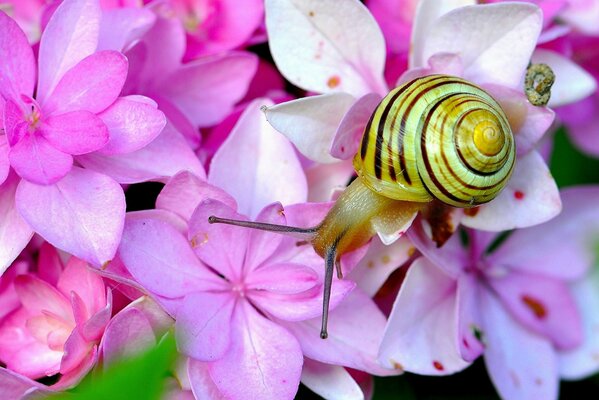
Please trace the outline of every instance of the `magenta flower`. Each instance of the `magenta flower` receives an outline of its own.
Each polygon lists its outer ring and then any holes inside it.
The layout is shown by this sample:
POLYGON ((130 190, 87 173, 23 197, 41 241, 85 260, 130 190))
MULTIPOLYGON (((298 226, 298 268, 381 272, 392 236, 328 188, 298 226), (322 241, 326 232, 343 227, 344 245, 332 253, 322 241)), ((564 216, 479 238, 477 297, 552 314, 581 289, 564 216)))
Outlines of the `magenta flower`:
POLYGON ((128 65, 124 56, 115 50, 96 51, 99 38, 101 11, 96 0, 77 1, 67 0, 56 9, 42 35, 36 73, 36 60, 24 34, 12 19, 0 12, 0 53, 7 62, 0 67, 0 89, 4 135, 0 136, 0 183, 0 203, 6 217, 1 221, 0 266, 5 269, 30 239, 33 232, 37 232, 51 243, 97 266, 102 265, 113 257, 122 231, 125 207, 123 192, 118 183, 103 174, 102 168, 84 169, 79 167, 90 154, 119 155, 134 152, 150 143, 164 127, 165 119, 152 100, 141 96, 118 97, 126 78, 128 65))
POLYGON ((464 368, 482 353, 492 380, 502 397, 513 399, 540 398, 557 398, 559 376, 579 378, 598 370, 599 364, 593 358, 598 346, 596 336, 590 332, 598 326, 594 308, 598 298, 591 289, 596 283, 596 274, 585 276, 595 257, 595 243, 592 239, 599 231, 599 216, 596 206, 599 194, 596 188, 568 189, 562 193, 564 208, 561 214, 549 222, 532 228, 518 230, 489 254, 487 248, 497 237, 469 229, 467 247, 462 246, 455 236, 441 249, 434 249, 421 226, 409 233, 414 245, 424 254, 409 269, 392 311, 378 358, 384 365, 401 364, 407 371, 433 375, 451 374, 464 368))
POLYGON ((111 315, 111 293, 106 288, 101 277, 95 274, 85 262, 73 257, 63 266, 55 249, 46 244, 41 248, 36 274, 30 272, 16 276, 12 284, 19 301, 18 307, 5 317, 0 324, 0 360, 13 372, 32 379, 61 374, 60 380, 51 388, 58 389, 74 386, 91 368, 97 360, 100 340, 111 315))

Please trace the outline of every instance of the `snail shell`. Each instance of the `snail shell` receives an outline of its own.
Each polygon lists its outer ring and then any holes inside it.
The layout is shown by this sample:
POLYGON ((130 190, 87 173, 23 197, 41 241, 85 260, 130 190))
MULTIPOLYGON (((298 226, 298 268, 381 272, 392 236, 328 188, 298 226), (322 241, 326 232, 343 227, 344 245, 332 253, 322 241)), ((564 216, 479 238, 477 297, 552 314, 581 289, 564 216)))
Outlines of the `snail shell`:
POLYGON ((471 207, 493 200, 506 184, 513 169, 515 158, 515 144, 508 120, 498 103, 485 91, 472 83, 457 77, 442 75, 431 75, 415 79, 395 89, 386 96, 376 108, 366 127, 359 150, 354 159, 354 166, 358 174, 369 188, 382 195, 393 199, 416 202, 426 202, 436 199, 454 207, 471 207))

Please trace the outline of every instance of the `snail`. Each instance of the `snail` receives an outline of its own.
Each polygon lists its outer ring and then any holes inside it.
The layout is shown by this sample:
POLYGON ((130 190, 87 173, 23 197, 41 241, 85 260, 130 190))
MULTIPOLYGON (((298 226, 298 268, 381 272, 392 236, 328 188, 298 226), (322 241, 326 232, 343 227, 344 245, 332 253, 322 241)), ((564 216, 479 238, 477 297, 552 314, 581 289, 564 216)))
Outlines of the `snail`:
POLYGON ((365 245, 377 231, 391 233, 410 222, 416 212, 425 209, 434 199, 453 207, 468 208, 488 202, 495 198, 506 184, 512 172, 515 160, 515 142, 506 116, 497 102, 481 88, 461 78, 444 75, 431 75, 415 79, 393 90, 378 104, 366 126, 359 149, 353 160, 354 167, 358 176, 342 193, 321 223, 317 227, 302 228, 262 223, 233 220, 210 216, 209 223, 222 223, 282 233, 308 240, 325 262, 325 276, 321 338, 326 339, 329 302, 333 271, 336 266, 338 278, 342 277, 339 259, 341 255, 365 245))

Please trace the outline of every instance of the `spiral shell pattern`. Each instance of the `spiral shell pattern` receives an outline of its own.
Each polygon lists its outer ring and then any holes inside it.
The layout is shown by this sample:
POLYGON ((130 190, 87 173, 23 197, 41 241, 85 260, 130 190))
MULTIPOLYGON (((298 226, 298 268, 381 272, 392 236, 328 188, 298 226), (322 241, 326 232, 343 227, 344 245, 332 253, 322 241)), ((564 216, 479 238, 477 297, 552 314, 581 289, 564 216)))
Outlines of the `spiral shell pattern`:
POLYGON ((371 189, 385 196, 399 200, 425 202, 435 199, 456 207, 469 207, 485 203, 495 198, 506 184, 511 174, 515 159, 515 143, 507 118, 498 103, 483 89, 461 78, 443 75, 432 75, 413 80, 395 89, 386 96, 376 108, 367 125, 359 150, 354 159, 354 166, 358 174, 371 189))

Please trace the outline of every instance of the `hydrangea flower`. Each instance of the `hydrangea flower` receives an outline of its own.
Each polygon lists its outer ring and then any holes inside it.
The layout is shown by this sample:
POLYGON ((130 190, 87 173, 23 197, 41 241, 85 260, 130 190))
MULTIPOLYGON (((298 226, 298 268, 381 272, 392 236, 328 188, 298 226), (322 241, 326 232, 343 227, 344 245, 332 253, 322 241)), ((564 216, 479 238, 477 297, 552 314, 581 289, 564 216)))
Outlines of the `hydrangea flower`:
POLYGON ((107 175, 79 167, 84 154, 97 153, 115 155, 131 152, 144 147, 158 135, 164 126, 165 119, 152 100, 141 96, 118 97, 127 74, 127 61, 121 53, 114 51, 97 51, 101 12, 97 1, 80 1, 66 0, 56 9, 42 35, 37 62, 24 34, 12 19, 0 12, 0 50, 6 62, 0 68, 2 118, 5 134, 1 136, 0 189, 1 206, 7 216, 1 223, 1 267, 6 268, 28 241, 34 231, 56 246, 98 266, 111 259, 116 251, 123 225, 125 203, 122 188, 107 175))
POLYGON ((517 399, 538 398, 557 399, 559 376, 580 377, 599 370, 599 365, 593 357, 597 348, 597 340, 592 332, 598 321, 592 315, 597 296, 590 289, 594 284, 596 274, 586 275, 594 261, 599 228, 599 214, 596 207, 599 194, 596 187, 568 189, 562 192, 563 210, 561 214, 545 224, 515 231, 493 251, 488 248, 497 239, 495 235, 472 230, 467 231, 467 245, 463 245, 455 234, 441 250, 433 247, 421 226, 410 232, 410 239, 424 255, 410 266, 391 313, 379 356, 382 365, 401 364, 406 370, 422 374, 443 375, 458 371, 483 354, 492 381, 503 398, 517 399))
POLYGON ((52 389, 63 389, 75 385, 94 365, 98 357, 98 346, 105 328, 111 316, 112 308, 111 292, 106 288, 101 277, 94 273, 84 261, 71 257, 64 266, 55 249, 46 243, 41 248, 36 268, 37 273, 24 271, 12 279, 10 275, 2 278, 11 286, 15 293, 19 303, 0 323, 0 359, 11 372, 33 379, 62 374, 52 389))
MULTIPOLYGON (((288 203, 306 201, 305 178, 293 149, 285 139, 277 135, 262 118, 257 106, 264 101, 259 99, 250 104, 227 140, 213 158, 207 181, 226 188, 234 198, 219 188, 185 173, 177 176, 165 187, 156 204, 161 210, 133 213, 128 216, 119 257, 132 275, 175 319, 175 329, 179 350, 191 359, 188 370, 193 391, 199 397, 217 394, 239 399, 251 393, 262 398, 292 398, 298 387, 305 356, 313 360, 356 368, 379 374, 396 373, 380 368, 374 361, 373 355, 378 347, 379 335, 374 327, 384 325, 384 317, 368 297, 358 289, 349 294, 356 284, 347 280, 334 282, 332 297, 331 336, 326 342, 319 337, 322 296, 323 261, 311 248, 294 239, 271 233, 208 223, 209 215, 245 219, 241 212, 263 221, 282 224, 288 222, 304 226, 321 218, 328 208, 326 204, 283 206, 271 201, 277 197, 288 203), (245 169, 232 171, 230 165, 244 165, 245 169), (281 166, 276 172, 266 167, 275 163, 281 166)), ((322 389, 323 382, 308 377, 307 381, 322 389)), ((347 268, 356 261, 347 260, 347 268)))

